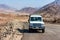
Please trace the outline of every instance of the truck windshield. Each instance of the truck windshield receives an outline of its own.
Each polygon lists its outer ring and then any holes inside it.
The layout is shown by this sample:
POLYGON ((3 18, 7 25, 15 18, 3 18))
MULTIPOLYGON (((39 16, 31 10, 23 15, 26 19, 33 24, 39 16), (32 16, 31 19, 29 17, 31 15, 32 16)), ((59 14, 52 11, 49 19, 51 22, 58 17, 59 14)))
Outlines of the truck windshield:
POLYGON ((42 21, 42 18, 40 17, 32 17, 31 16, 30 21, 42 21))

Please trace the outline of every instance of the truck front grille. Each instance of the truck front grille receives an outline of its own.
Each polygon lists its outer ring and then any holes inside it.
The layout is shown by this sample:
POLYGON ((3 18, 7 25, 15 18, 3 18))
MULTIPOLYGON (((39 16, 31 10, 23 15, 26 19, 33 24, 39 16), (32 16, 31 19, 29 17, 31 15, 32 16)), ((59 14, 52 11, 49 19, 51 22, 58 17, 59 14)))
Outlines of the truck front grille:
POLYGON ((33 24, 34 27, 41 27, 41 24, 33 24))

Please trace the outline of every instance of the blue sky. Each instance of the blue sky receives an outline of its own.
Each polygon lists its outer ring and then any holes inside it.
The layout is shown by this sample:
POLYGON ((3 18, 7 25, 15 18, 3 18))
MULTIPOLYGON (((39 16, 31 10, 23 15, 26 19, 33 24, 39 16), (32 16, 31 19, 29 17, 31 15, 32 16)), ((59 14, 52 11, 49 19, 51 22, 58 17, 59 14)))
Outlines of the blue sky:
POLYGON ((29 7, 40 8, 41 7, 54 1, 55 0, 0 0, 0 4, 5 4, 12 7, 17 9, 21 9, 25 7, 29 7))

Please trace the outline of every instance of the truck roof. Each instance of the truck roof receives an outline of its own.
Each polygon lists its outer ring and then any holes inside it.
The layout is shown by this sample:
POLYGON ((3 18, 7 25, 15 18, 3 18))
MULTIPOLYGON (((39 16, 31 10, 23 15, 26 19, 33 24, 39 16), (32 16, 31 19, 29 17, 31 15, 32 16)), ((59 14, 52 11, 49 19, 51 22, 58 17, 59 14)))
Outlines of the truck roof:
POLYGON ((43 17, 40 15, 30 15, 30 17, 43 17))

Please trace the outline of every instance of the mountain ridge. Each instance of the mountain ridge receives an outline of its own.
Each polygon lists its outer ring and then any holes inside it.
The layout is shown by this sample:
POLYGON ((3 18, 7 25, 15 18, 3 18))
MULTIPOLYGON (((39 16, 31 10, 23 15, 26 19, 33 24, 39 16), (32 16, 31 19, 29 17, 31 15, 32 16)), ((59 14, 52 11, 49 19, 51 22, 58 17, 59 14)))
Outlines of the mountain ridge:
POLYGON ((5 4, 0 4, 0 8, 11 9, 17 10, 15 9, 17 8, 13 8, 5 4))
POLYGON ((26 8, 22 8, 21 10, 18 10, 18 12, 26 13, 30 13, 31 14, 35 12, 36 10, 37 12, 37 8, 29 7, 24 7, 26 8))

